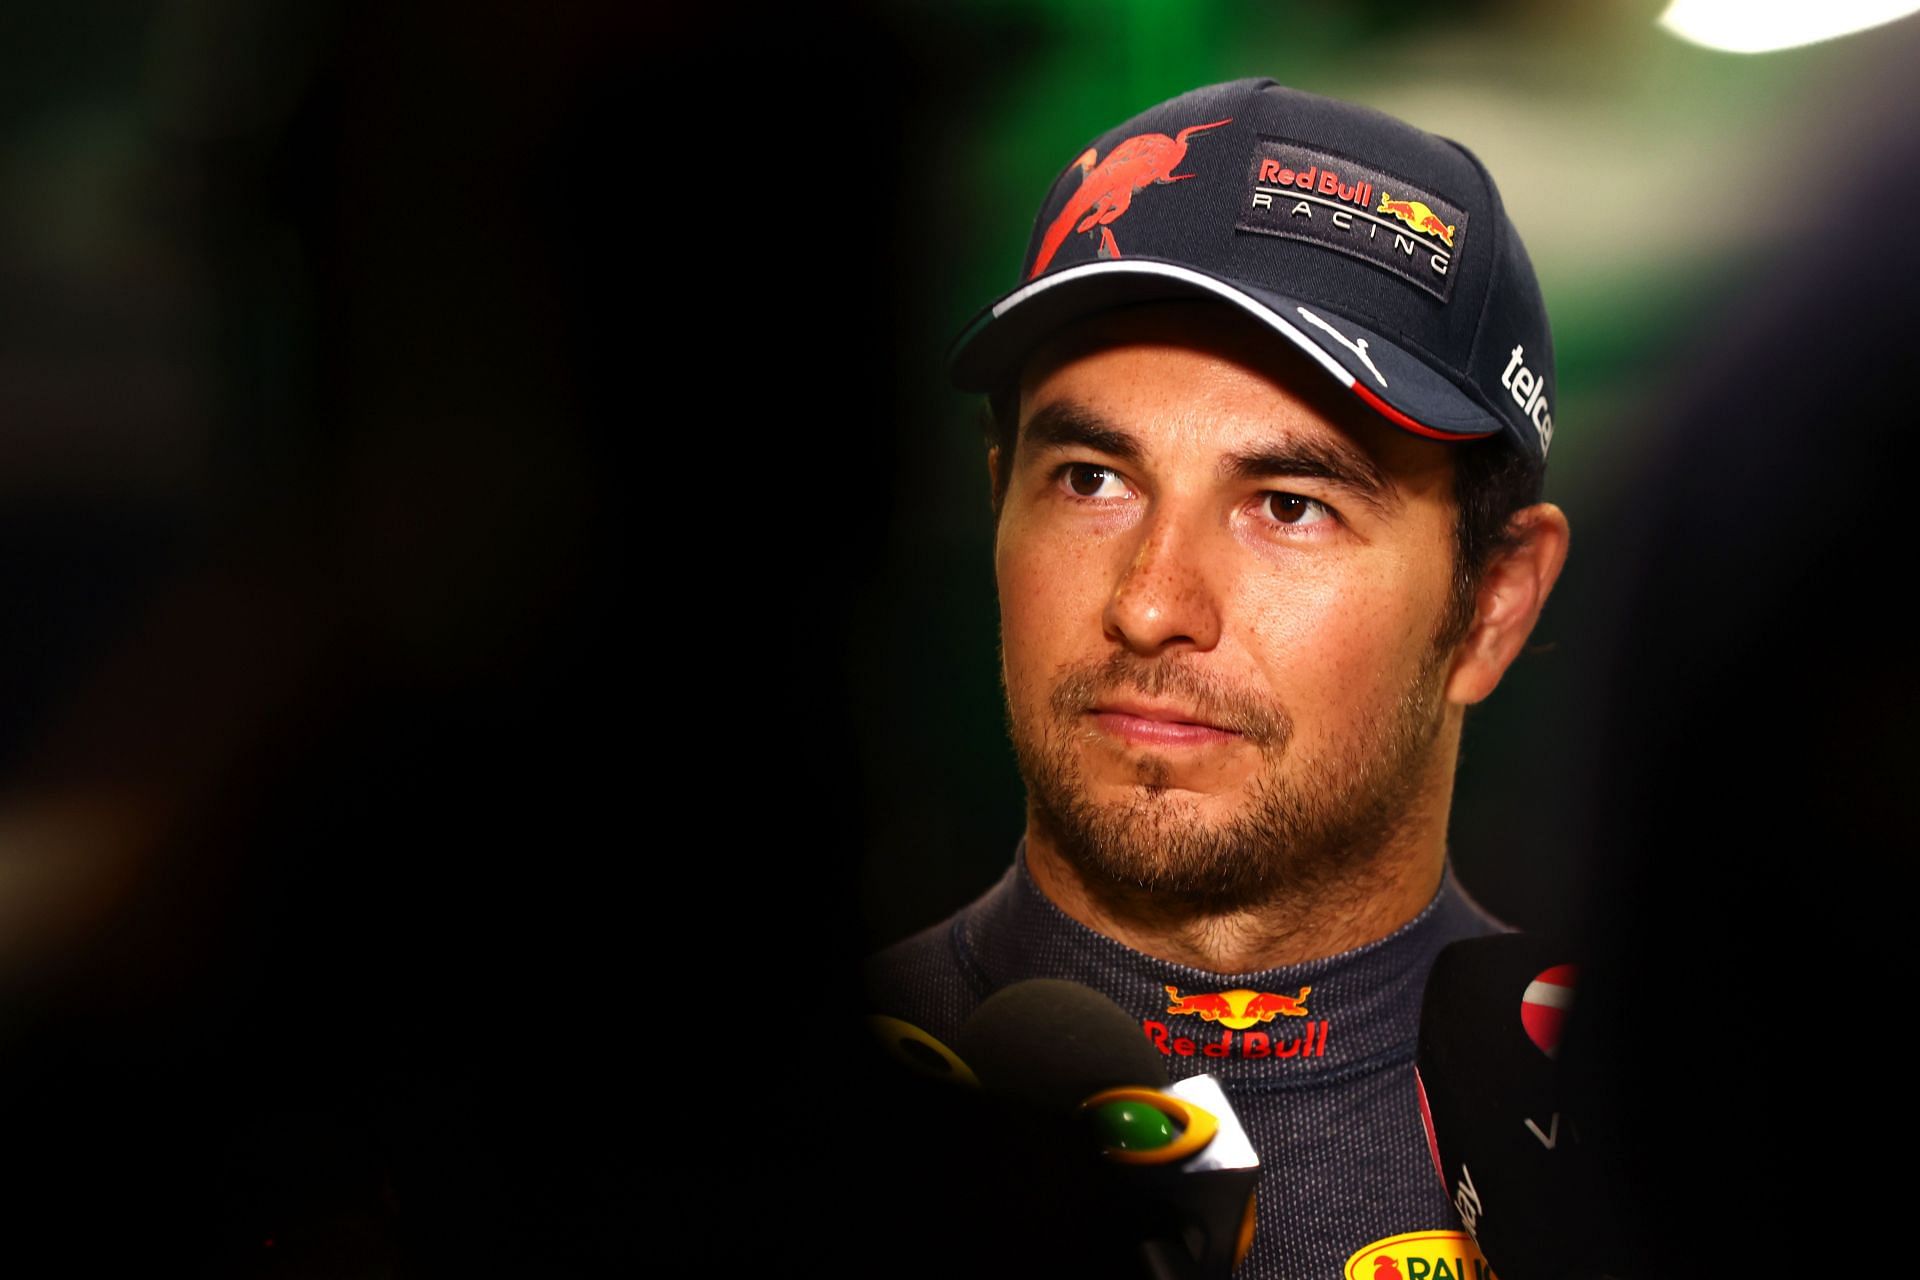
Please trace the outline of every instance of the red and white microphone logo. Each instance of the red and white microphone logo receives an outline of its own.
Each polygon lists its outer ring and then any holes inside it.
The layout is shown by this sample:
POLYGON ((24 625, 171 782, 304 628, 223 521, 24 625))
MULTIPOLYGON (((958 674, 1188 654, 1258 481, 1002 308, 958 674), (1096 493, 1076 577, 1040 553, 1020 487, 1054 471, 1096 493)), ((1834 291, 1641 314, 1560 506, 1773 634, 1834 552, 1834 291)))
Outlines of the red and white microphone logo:
POLYGON ((1566 1017, 1571 1008, 1579 965, 1563 963, 1544 970, 1529 983, 1523 994, 1520 1013, 1522 1025, 1531 1041, 1550 1059, 1556 1056, 1566 1017))

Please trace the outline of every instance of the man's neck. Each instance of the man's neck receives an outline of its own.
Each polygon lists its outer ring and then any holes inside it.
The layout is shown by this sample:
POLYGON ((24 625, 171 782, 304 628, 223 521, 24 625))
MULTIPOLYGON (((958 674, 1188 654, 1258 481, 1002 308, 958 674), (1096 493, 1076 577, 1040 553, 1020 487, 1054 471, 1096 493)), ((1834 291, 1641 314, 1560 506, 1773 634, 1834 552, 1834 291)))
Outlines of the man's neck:
POLYGON ((1039 889, 1066 915, 1093 930, 1155 958, 1223 974, 1248 973, 1331 956, 1387 936, 1420 913, 1438 890, 1445 864, 1443 812, 1438 830, 1422 837, 1406 831, 1344 878, 1281 894, 1254 905, 1215 910, 1086 876, 1030 819, 1025 850, 1028 870, 1039 889))

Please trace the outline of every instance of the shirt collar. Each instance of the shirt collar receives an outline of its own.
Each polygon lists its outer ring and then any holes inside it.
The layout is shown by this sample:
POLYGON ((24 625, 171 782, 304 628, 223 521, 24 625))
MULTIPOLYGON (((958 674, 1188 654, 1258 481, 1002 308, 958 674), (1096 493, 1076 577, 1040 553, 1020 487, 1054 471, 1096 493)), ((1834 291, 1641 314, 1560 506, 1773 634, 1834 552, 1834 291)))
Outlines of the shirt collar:
POLYGON ((1224 1079, 1282 1088, 1411 1059, 1426 977, 1438 952, 1452 941, 1506 929, 1461 891, 1448 865, 1436 894, 1420 913, 1386 937, 1334 956, 1242 974, 1221 974, 1153 958, 1068 918, 1039 888, 1028 871, 1024 836, 1006 876, 968 911, 956 935, 963 959, 990 991, 1029 978, 1060 978, 1085 984, 1112 997, 1165 1056, 1173 1080, 1203 1072, 1224 1079))

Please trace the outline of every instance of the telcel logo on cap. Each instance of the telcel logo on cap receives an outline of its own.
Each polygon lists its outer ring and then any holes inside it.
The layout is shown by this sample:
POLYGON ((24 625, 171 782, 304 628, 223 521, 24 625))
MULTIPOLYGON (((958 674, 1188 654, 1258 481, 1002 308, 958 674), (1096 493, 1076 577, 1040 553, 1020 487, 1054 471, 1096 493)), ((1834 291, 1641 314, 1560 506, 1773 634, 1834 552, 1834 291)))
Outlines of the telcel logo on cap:
POLYGON ((1513 347, 1509 362, 1501 378, 1502 386, 1507 388, 1515 404, 1519 405, 1534 427, 1539 439, 1543 457, 1550 449, 1553 427, 1552 417, 1545 391, 1545 377, 1524 365, 1524 346, 1517 344, 1513 347))

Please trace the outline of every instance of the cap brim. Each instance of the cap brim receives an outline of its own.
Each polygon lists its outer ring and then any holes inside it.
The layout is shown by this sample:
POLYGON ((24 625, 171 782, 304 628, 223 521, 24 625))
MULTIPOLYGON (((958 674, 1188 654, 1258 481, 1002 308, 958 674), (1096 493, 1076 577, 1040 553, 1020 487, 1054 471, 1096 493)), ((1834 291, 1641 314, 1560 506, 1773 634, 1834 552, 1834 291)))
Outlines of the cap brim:
POLYGON ((1293 344, 1329 375, 1399 427, 1430 437, 1451 440, 1485 438, 1509 429, 1505 421, 1424 360, 1359 323, 1324 306, 1220 278, 1179 263, 1138 257, 1087 263, 1056 271, 1015 289, 979 313, 955 342, 948 361, 953 384, 962 391, 994 392, 1003 387, 1029 353, 1056 330, 1077 319, 1127 305, 1173 299, 1213 299, 1232 305, 1293 344))

